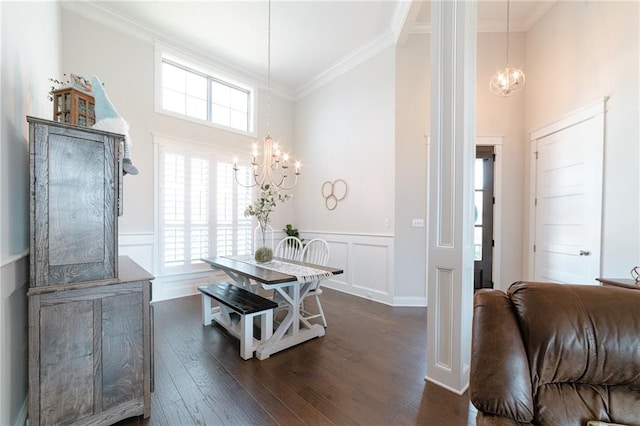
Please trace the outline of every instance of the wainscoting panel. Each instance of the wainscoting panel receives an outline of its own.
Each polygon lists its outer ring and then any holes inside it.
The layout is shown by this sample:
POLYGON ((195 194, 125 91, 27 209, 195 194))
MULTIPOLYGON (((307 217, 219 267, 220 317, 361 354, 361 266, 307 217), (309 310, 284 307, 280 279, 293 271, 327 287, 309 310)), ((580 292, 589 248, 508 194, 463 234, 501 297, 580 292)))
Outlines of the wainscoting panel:
POLYGON ((231 280, 224 272, 211 270, 212 271, 205 271, 172 275, 158 277, 152 282, 153 292, 152 302, 188 296, 198 294, 197 287, 202 285, 231 280))
POLYGON ((438 268, 436 274, 435 292, 437 301, 431 305, 432 309, 436 309, 436 313, 433 317, 437 320, 436 333, 440 335, 435 339, 436 348, 435 351, 436 355, 436 359, 435 363, 437 367, 450 373, 453 365, 451 343, 452 339, 453 317, 452 319, 453 307, 453 286, 454 288, 453 277, 454 271, 450 269, 438 268))
POLYGON ((154 233, 140 233, 138 234, 119 234, 118 239, 118 255, 125 255, 130 257, 134 261, 149 272, 155 275, 156 273, 156 266, 154 254, 154 233))
POLYGON ((307 240, 314 238, 321 238, 326 240, 330 247, 330 254, 329 265, 344 269, 344 273, 324 282, 323 285, 329 288, 392 305, 394 304, 393 291, 393 235, 372 235, 337 233, 327 233, 308 231, 300 231, 301 235, 307 240))
MULTIPOLYGON (((343 269, 344 273, 324 282, 325 287, 395 306, 393 291, 394 258, 393 235, 373 235, 300 231, 303 238, 308 241, 314 238, 321 238, 327 241, 330 247, 330 256, 329 265, 343 269)), ((141 233, 139 234, 119 234, 119 255, 127 255, 157 277, 153 281, 153 301, 169 299, 197 294, 197 286, 230 279, 221 271, 205 271, 163 276, 158 271, 157 251, 155 245, 155 239, 153 233, 141 233)), ((273 235, 276 241, 285 235, 273 235)))

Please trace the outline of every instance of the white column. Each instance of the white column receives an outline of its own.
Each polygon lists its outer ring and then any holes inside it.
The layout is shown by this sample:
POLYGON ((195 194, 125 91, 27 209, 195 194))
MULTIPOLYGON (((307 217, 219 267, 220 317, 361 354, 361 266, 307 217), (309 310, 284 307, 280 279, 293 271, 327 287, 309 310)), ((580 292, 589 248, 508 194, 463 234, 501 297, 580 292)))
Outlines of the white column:
POLYGON ((430 187, 429 192, 428 310, 427 379, 458 394, 462 394, 468 386, 469 376, 473 287, 473 172, 475 154, 476 66, 477 1, 431 1, 432 32, 431 37, 431 146, 429 166, 430 187))

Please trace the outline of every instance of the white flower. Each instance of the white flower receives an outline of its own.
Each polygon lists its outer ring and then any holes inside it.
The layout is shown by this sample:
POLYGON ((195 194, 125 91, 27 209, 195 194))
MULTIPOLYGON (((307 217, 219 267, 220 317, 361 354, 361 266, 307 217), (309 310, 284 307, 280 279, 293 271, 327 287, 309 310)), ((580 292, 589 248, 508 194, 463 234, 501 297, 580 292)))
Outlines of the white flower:
POLYGON ((270 213, 274 210, 278 202, 285 202, 291 199, 293 195, 281 193, 279 188, 276 187, 269 184, 263 184, 260 188, 260 195, 253 203, 247 206, 244 213, 245 217, 255 216, 263 230, 265 230, 270 219, 269 218, 270 213))

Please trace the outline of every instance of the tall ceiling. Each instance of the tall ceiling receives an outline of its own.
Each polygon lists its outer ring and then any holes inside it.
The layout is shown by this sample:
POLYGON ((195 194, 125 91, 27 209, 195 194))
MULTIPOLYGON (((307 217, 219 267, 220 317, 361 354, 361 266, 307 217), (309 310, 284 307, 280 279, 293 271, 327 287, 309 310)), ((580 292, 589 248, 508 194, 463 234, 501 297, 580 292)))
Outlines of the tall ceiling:
MULTIPOLYGON (((403 40, 410 33, 430 31, 430 1, 362 0, 273 0, 271 6, 271 76, 273 84, 292 94, 301 93, 338 69, 384 47, 403 40)), ((102 1, 71 1, 62 3, 63 7, 103 23, 110 24, 124 30, 141 34, 208 56, 220 64, 244 71, 248 76, 264 79, 267 73, 267 61, 269 4, 266 0, 154 1, 102 1)), ((549 8, 556 0, 512 0, 510 7, 510 30, 514 32, 528 30, 549 8)), ((506 31, 507 0, 478 0, 478 31, 506 31)))

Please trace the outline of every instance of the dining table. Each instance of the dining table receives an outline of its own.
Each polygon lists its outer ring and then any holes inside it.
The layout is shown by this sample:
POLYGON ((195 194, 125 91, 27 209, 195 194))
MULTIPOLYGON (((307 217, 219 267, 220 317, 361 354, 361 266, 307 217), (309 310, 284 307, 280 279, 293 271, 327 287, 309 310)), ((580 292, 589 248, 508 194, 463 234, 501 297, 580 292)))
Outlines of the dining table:
POLYGON ((312 323, 306 320, 302 314, 302 301, 308 292, 317 286, 319 281, 344 273, 342 269, 274 257, 272 261, 264 263, 257 262, 252 255, 242 255, 240 256, 220 256, 201 259, 214 269, 223 271, 232 279, 234 284, 257 294, 260 288, 273 291, 274 299, 278 299, 281 305, 279 309, 287 310, 284 318, 278 319, 274 314, 274 327, 273 332, 269 338, 259 343, 256 348, 256 357, 261 361, 273 354, 311 339, 325 335, 324 325, 312 323))

